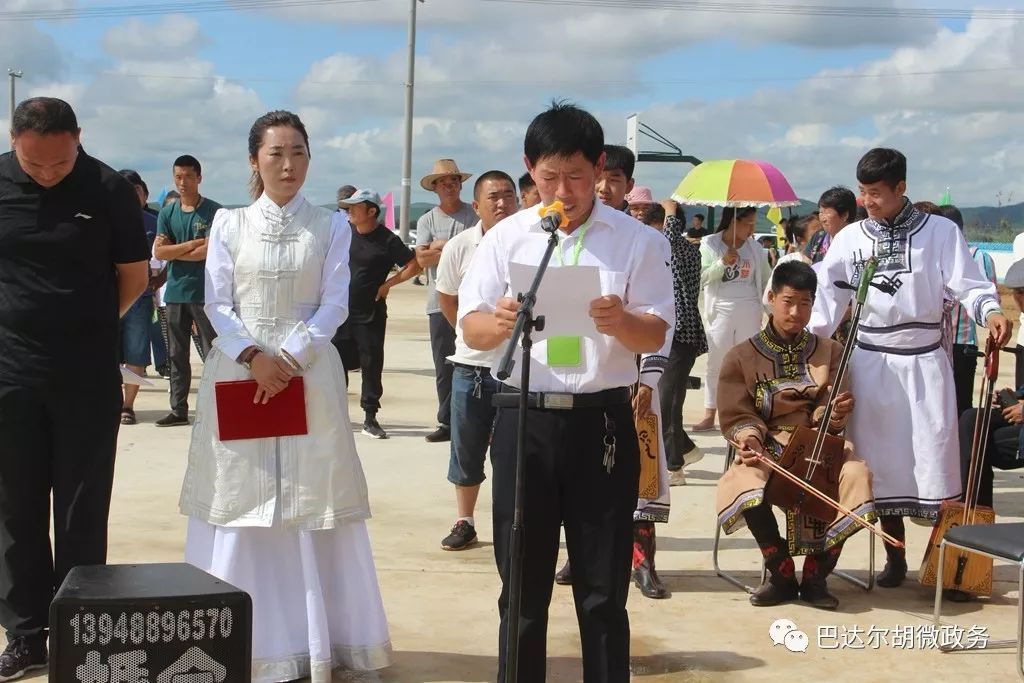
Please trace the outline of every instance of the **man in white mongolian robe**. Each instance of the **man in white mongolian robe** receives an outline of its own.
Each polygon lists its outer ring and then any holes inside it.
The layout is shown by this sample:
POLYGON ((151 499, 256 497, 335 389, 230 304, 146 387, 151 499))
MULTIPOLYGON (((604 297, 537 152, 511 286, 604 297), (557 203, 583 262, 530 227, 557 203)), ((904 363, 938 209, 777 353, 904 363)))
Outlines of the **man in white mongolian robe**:
POLYGON ((342 362, 330 339, 347 316, 350 228, 341 216, 310 204, 298 193, 308 162, 308 140, 299 118, 286 112, 273 112, 258 119, 249 138, 252 163, 259 157, 259 198, 251 207, 217 212, 208 243, 205 307, 218 336, 204 369, 180 507, 189 518, 185 560, 251 594, 253 605, 253 683, 285 681, 311 676, 313 683, 329 683, 334 666, 368 671, 389 665, 391 647, 365 521, 370 515, 366 484, 350 426, 342 362), (308 431, 306 435, 222 441, 219 436, 215 383, 260 378, 268 362, 289 367, 304 380, 308 431))
MULTIPOLYGON (((872 471, 875 505, 884 530, 901 540, 905 539, 903 516, 935 521, 942 501, 956 500, 961 493, 955 396, 951 364, 940 344, 944 289, 961 302, 976 322, 987 326, 999 344, 1004 344, 1009 332, 993 284, 983 277, 955 223, 944 218, 917 212, 906 197, 906 158, 897 150, 879 149, 869 151, 858 164, 857 175, 868 219, 852 224, 836 235, 818 273, 818 292, 809 331, 830 337, 843 318, 865 262, 873 255, 879 264, 867 297, 849 370, 851 389, 858 401, 849 423, 847 436, 872 471)), ((907 572, 905 549, 886 544, 887 563, 877 582, 882 587, 900 586, 907 572)))

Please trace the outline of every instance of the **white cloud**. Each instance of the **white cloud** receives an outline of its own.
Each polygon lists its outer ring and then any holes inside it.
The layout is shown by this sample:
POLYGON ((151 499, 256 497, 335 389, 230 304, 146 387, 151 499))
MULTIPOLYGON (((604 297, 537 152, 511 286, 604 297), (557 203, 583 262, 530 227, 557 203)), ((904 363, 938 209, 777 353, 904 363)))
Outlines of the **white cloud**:
MULTIPOLYGON (((500 167, 517 177, 522 171, 522 137, 528 122, 555 95, 567 95, 591 109, 603 123, 609 143, 624 140, 625 118, 641 100, 659 102, 642 110, 642 119, 698 158, 761 157, 779 166, 802 196, 813 198, 834 183, 852 184, 856 160, 870 145, 885 144, 904 149, 911 161, 911 196, 934 198, 949 184, 957 200, 967 204, 991 202, 998 191, 1018 190, 1024 174, 1023 114, 1018 113, 1020 92, 1024 92, 1024 22, 972 21, 963 32, 916 23, 916 33, 880 21, 872 35, 893 47, 889 56, 846 69, 830 69, 790 87, 773 87, 714 102, 645 90, 642 67, 708 30, 698 15, 639 12, 623 15, 583 10, 575 24, 557 12, 548 24, 535 23, 539 10, 528 6, 460 0, 434 0, 420 8, 425 34, 418 53, 413 174, 414 201, 433 198, 419 190, 417 181, 437 157, 452 157, 472 173, 500 167), (936 71, 945 73, 898 77, 896 73, 936 71), (535 73, 547 86, 524 83, 535 73), (525 31, 528 21, 540 28, 525 31), (678 26, 681 17, 693 25, 678 26)), ((82 84, 54 79, 48 91, 68 93, 81 117, 89 150, 115 166, 137 165, 154 188, 169 184, 169 162, 180 153, 194 153, 204 164, 204 192, 218 200, 244 202, 247 176, 246 135, 251 122, 269 107, 254 89, 223 79, 220 68, 194 54, 203 36, 197 26, 185 27, 183 39, 140 51, 141 43, 160 40, 169 19, 143 24, 146 41, 133 41, 125 24, 107 34, 105 46, 119 59, 104 73, 82 84), (150 59, 163 48, 174 52, 173 59, 150 59)), ((310 130, 313 156, 307 191, 313 201, 328 203, 343 182, 397 191, 401 161, 405 61, 404 46, 388 54, 368 55, 340 52, 310 64, 285 106, 299 112, 310 130)), ((806 44, 833 31, 853 32, 849 22, 786 18, 789 34, 773 35, 777 26, 760 14, 754 19, 715 16, 717 34, 806 44)), ((640 164, 637 179, 666 197, 689 167, 678 164, 640 164)), ((339 20, 343 25, 404 21, 403 2, 372 5, 339 20)), ((321 20, 337 10, 323 6, 316 11, 321 20)))
MULTIPOLYGON (((734 5, 736 9, 711 12, 639 9, 624 1, 619 8, 588 6, 584 3, 561 4, 557 3, 528 4, 474 0, 432 0, 417 7, 417 25, 462 37, 472 36, 492 40, 506 37, 530 48, 550 48, 590 44, 617 54, 649 54, 677 48, 685 44, 731 36, 744 43, 782 43, 818 47, 904 44, 915 41, 916 31, 931 31, 935 22, 894 18, 834 17, 773 11, 751 12, 756 5, 778 5, 777 0, 722 0, 719 5, 734 5)), ((409 4, 402 2, 383 2, 364 5, 357 4, 311 5, 263 12, 293 20, 331 21, 348 28, 369 25, 404 26, 408 22, 409 4)), ((905 0, 875 0, 871 6, 886 9, 916 5, 905 0)), ((849 6, 848 0, 824 0, 808 4, 849 6)))
POLYGON ((787 144, 797 147, 814 147, 826 144, 832 139, 832 131, 831 127, 825 124, 817 123, 810 123, 808 124, 798 124, 791 127, 787 130, 784 137, 787 144))
POLYGON ((206 41, 200 30, 200 24, 195 18, 182 15, 166 15, 155 21, 144 21, 137 19, 132 19, 110 29, 103 38, 104 49, 110 54, 121 59, 148 62, 158 62, 164 60, 173 60, 192 56, 206 41))
MULTIPOLYGON (((891 56, 852 69, 829 70, 786 91, 772 90, 713 104, 692 101, 655 107, 644 113, 645 121, 673 140, 685 142, 699 158, 723 158, 758 155, 776 164, 788 177, 800 195, 812 199, 833 183, 855 184, 853 173, 858 157, 872 145, 896 146, 908 155, 910 196, 934 199, 949 185, 956 199, 967 204, 992 203, 997 192, 1019 189, 1024 177, 1024 145, 1019 132, 1024 124, 1019 92, 1024 91, 1024 22, 971 21, 963 33, 943 29, 924 45, 896 50, 891 56), (898 78, 891 74, 942 71, 946 72, 898 78)), ((668 193, 682 174, 682 169, 647 164, 640 167, 644 181, 654 185, 657 192, 668 193)))

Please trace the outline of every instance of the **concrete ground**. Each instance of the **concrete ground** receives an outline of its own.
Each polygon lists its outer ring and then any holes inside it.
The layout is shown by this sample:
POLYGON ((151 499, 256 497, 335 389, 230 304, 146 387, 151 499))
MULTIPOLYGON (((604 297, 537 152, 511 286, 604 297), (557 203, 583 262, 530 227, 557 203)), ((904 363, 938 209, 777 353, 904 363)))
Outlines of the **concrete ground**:
MULTIPOLYGON (((824 612, 796 603, 773 608, 752 608, 746 594, 714 575, 711 556, 715 527, 714 492, 726 449, 718 433, 693 435, 708 456, 687 470, 688 485, 674 489, 671 522, 658 526, 657 567, 673 593, 671 599, 652 602, 633 590, 630 600, 634 680, 652 683, 695 681, 925 681, 939 677, 961 681, 1011 680, 1014 676, 1013 649, 945 655, 919 641, 930 623, 933 591, 919 587, 915 572, 930 530, 908 523, 911 575, 903 587, 866 592, 834 577, 829 584, 842 602, 837 612, 824 612), (770 640, 769 627, 778 618, 790 619, 810 637, 807 652, 792 652, 770 640), (908 628, 917 637, 908 650, 893 645, 893 633, 908 628), (821 627, 840 636, 822 644, 849 645, 835 649, 819 648, 818 633, 821 627)), ((439 548, 455 517, 453 488, 446 480, 449 444, 427 444, 422 437, 434 429, 436 402, 422 287, 406 284, 392 291, 381 421, 391 438, 381 441, 355 436, 368 481, 373 512, 370 530, 394 647, 394 665, 380 674, 385 683, 477 683, 496 679, 498 581, 492 553, 489 484, 483 487, 476 516, 481 542, 469 551, 450 553, 439 548)), ((156 378, 154 387, 144 387, 136 404, 140 424, 121 429, 110 529, 110 563, 181 561, 186 522, 176 509, 191 429, 154 427, 153 422, 167 412, 166 381, 156 378)), ((1012 637, 1016 621, 1017 585, 1013 567, 996 565, 993 597, 968 604, 945 604, 944 618, 948 623, 986 628, 992 638, 1012 637)), ((550 611, 548 682, 582 681, 578 634, 570 589, 556 587, 550 611)), ((742 531, 722 543, 721 563, 750 583, 757 583, 761 557, 749 533, 742 531)), ((996 505, 1001 521, 1019 520, 1024 512, 1024 474, 996 471, 996 505)), ((870 536, 862 531, 847 546, 839 567, 866 576, 870 536)), ((702 392, 692 392, 687 404, 687 424, 702 416, 702 392)), ((360 423, 357 374, 349 399, 353 423, 360 423)), ((1012 359, 1005 354, 1004 384, 1012 384, 1012 359)), ((879 542, 875 566, 880 569, 885 557, 879 542)), ((699 360, 693 374, 703 374, 704 359, 699 360)))

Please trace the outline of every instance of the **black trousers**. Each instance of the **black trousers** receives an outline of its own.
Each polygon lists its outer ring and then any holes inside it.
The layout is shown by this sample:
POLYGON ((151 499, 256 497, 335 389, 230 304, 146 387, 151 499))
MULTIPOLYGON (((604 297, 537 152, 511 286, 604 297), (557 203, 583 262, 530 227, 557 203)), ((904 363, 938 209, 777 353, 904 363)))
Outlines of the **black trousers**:
POLYGON ((677 471, 683 467, 683 455, 693 449, 695 445, 686 432, 683 425, 683 409, 687 391, 688 378, 697 357, 697 349, 695 345, 673 341, 667 365, 658 385, 660 396, 660 406, 663 423, 662 428, 666 451, 667 466, 670 471, 677 471))
POLYGON ((205 358, 209 352, 216 334, 203 309, 203 304, 185 304, 167 303, 168 340, 168 355, 171 368, 170 379, 170 406, 173 413, 184 416, 188 414, 188 399, 191 383, 190 341, 193 321, 195 323, 201 347, 201 356, 205 358))
POLYGON ((975 378, 978 359, 977 353, 978 349, 975 345, 953 344, 953 351, 952 362, 958 417, 973 406, 975 378))
POLYGON ((47 628, 49 605, 57 589, 73 566, 105 564, 107 548, 107 528, 121 400, 121 387, 108 379, 100 383, 93 379, 42 389, 0 383, 0 623, 10 636, 36 635, 47 628), (50 518, 51 492, 54 517, 54 550, 50 544, 50 518))
MULTIPOLYGON (((375 413, 381 408, 380 400, 383 394, 382 375, 384 364, 384 351, 387 317, 378 313, 369 322, 358 322, 346 321, 339 329, 332 341, 338 350, 344 364, 351 363, 357 359, 361 377, 361 392, 360 405, 364 412, 375 413)), ((346 384, 348 384, 348 371, 355 368, 346 365, 346 384)))
POLYGON ((437 395, 439 406, 437 417, 438 423, 445 426, 450 426, 451 420, 451 412, 450 408, 453 366, 445 360, 455 352, 455 344, 456 334, 454 329, 441 312, 428 314, 429 322, 429 330, 435 374, 437 395))
POLYGON ((1024 347, 1019 344, 1016 346, 1015 369, 1015 380, 1014 387, 1017 388, 1024 385, 1024 347))
MULTIPOLYGON (((633 520, 639 476, 639 450, 630 405, 603 408, 564 410, 530 410, 528 417, 528 436, 524 467, 525 478, 523 582, 519 636, 519 681, 541 682, 545 680, 548 612, 559 545, 560 527, 564 524, 567 547, 573 574, 573 591, 582 644, 584 679, 585 683, 626 683, 629 679, 629 623, 626 608, 632 565, 633 520), (616 445, 611 473, 603 465, 606 416, 611 423, 616 445)), ((510 565, 510 538, 514 509, 518 409, 498 409, 491 450, 492 465, 494 553, 503 585, 499 601, 499 683, 504 681, 510 565)))
MULTIPOLYGON (((1017 460, 1021 425, 1013 425, 1007 422, 998 408, 993 408, 984 463, 982 467, 978 500, 979 505, 993 507, 993 467, 1004 469, 1016 469, 1024 466, 1024 460, 1017 460)), ((978 409, 971 407, 960 416, 959 423, 960 456, 962 489, 966 493, 975 424, 978 409)))

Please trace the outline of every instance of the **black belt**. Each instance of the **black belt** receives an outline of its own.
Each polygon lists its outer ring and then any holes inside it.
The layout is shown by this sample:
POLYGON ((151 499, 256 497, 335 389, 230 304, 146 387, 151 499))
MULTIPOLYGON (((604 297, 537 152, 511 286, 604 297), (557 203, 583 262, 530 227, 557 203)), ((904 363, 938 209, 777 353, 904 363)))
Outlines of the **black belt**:
POLYGON ((449 364, 453 366, 453 368, 459 368, 472 371, 476 371, 478 370, 489 373, 491 367, 487 366, 483 366, 471 365, 463 363, 452 361, 448 361, 449 364))
MULTIPOLYGON (((539 392, 529 392, 527 396, 527 404, 528 408, 543 409, 568 410, 579 408, 600 408, 621 405, 628 405, 632 399, 629 387, 619 387, 598 392, 577 394, 569 393, 539 392)), ((515 408, 519 406, 520 394, 507 392, 493 394, 491 406, 503 408, 515 408)))

